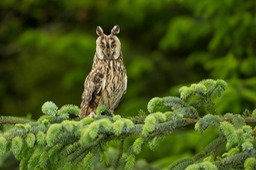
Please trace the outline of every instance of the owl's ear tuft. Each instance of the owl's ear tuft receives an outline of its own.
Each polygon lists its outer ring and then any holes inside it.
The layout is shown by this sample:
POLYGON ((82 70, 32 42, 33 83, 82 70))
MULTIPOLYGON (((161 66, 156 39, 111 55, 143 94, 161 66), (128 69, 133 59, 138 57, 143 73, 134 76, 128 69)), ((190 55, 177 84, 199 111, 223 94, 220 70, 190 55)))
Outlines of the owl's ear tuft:
POLYGON ((113 35, 119 34, 120 30, 120 27, 117 25, 116 25, 112 28, 111 33, 113 35))
POLYGON ((103 35, 104 34, 103 29, 99 26, 97 26, 96 30, 96 34, 99 36, 103 35))

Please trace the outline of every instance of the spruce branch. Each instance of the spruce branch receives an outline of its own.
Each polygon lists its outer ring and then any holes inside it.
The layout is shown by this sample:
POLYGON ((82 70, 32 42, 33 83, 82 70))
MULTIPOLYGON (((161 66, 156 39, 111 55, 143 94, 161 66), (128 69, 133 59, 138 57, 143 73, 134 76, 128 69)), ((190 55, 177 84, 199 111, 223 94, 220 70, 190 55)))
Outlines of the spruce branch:
POLYGON ((7 124, 11 125, 20 124, 24 124, 30 122, 31 122, 31 120, 24 118, 9 116, 0 116, 0 125, 4 125, 7 124))
POLYGON ((124 118, 118 115, 112 117, 107 114, 107 108, 103 106, 97 109, 97 116, 95 119, 87 117, 81 120, 73 119, 74 115, 79 115, 79 108, 74 105, 65 105, 59 109, 53 102, 46 102, 42 107, 42 111, 45 115, 41 116, 37 121, 25 120, 13 117, 0 117, 0 125, 10 124, 14 126, 6 130, 4 134, 0 136, 0 143, 1 155, 11 151, 20 162, 20 168, 25 169, 29 169, 36 167, 40 169, 58 168, 81 169, 92 169, 97 162, 104 157, 107 157, 107 151, 106 146, 113 141, 120 141, 120 147, 117 157, 112 161, 106 162, 106 166, 111 166, 115 168, 133 169, 136 161, 136 156, 141 153, 145 145, 149 145, 152 150, 157 149, 156 141, 160 137, 169 135, 173 132, 182 129, 196 130, 202 133, 211 126, 219 130, 219 136, 206 147, 205 150, 191 158, 180 160, 170 165, 170 169, 218 168, 223 167, 232 168, 238 166, 243 166, 243 162, 247 161, 244 166, 252 167, 255 163, 255 131, 251 125, 256 125, 255 110, 252 114, 240 115, 236 115, 229 113, 222 115, 215 115, 216 106, 212 97, 221 95, 228 85, 222 80, 203 80, 197 84, 193 84, 189 87, 183 87, 180 89, 181 97, 166 96, 162 98, 156 97, 150 100, 147 107, 149 114, 147 114, 142 110, 137 117, 129 118, 124 118), (132 136, 134 140, 130 146, 124 148, 124 140, 132 136), (66 167, 66 162, 70 163, 66 167))
POLYGON ((124 149, 124 145, 125 139, 121 139, 120 144, 119 152, 114 164, 114 168, 117 169, 118 169, 119 165, 120 167, 120 163, 123 153, 124 149))
POLYGON ((238 154, 231 156, 220 161, 212 162, 219 168, 217 169, 223 170, 231 168, 240 168, 238 167, 242 168, 243 162, 245 162, 246 159, 250 157, 250 154, 246 153, 238 153, 238 154))

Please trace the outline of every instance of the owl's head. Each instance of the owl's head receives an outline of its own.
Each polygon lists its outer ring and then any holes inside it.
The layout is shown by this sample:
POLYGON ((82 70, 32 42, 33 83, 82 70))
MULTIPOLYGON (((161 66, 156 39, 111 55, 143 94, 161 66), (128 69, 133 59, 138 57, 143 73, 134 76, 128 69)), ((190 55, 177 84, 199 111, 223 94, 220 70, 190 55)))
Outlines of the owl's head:
POLYGON ((101 59, 106 59, 115 60, 119 58, 121 54, 121 44, 117 36, 116 36, 120 31, 120 29, 118 25, 116 25, 112 28, 111 32, 112 33, 108 35, 104 34, 103 30, 99 25, 96 29, 96 32, 99 37, 97 38, 96 43, 96 53, 98 58, 101 59))

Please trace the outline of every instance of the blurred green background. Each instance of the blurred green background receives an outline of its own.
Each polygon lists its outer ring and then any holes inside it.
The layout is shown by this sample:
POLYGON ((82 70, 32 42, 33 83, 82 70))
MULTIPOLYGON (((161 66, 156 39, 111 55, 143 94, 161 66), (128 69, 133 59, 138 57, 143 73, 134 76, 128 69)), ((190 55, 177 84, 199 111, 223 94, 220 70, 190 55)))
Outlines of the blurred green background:
MULTIPOLYGON (((74 1, 64 0, 25 0, 21 1, 15 0, 0 0, 0 115, 9 115, 24 116, 31 112, 33 118, 41 117, 41 105, 46 101, 51 100, 59 106, 66 104, 73 104, 80 105, 84 79, 90 71, 95 50, 95 41, 97 37, 95 31, 97 25, 101 26, 107 34, 116 23, 122 28, 119 37, 122 43, 122 48, 129 79, 127 91, 115 113, 124 116, 136 115, 140 109, 146 110, 147 101, 156 96, 178 95, 178 90, 181 86, 190 84, 207 78, 218 79, 223 79, 228 82, 229 87, 218 106, 217 114, 227 112, 240 113, 247 109, 251 110, 255 108, 256 100, 256 0, 250 0, 245 1, 239 0, 130 0, 78 0, 74 1)), ((191 143, 195 143, 193 153, 198 140, 195 134, 191 143)), ((184 136, 175 135, 178 141, 184 140, 184 136)), ((172 152, 177 154, 183 150, 177 150, 172 152)))

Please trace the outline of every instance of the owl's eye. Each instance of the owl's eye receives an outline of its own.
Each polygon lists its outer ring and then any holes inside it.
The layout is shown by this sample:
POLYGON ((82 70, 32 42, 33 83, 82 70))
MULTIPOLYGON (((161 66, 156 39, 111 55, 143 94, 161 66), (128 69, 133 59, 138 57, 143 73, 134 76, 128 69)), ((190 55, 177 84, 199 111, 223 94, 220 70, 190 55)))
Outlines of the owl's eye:
POLYGON ((101 49, 104 49, 105 47, 102 43, 100 46, 101 49))
POLYGON ((116 46, 117 45, 113 44, 112 43, 111 48, 115 48, 116 46))

